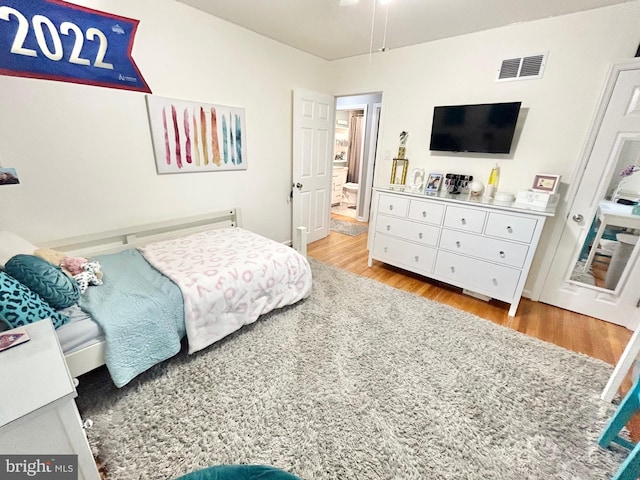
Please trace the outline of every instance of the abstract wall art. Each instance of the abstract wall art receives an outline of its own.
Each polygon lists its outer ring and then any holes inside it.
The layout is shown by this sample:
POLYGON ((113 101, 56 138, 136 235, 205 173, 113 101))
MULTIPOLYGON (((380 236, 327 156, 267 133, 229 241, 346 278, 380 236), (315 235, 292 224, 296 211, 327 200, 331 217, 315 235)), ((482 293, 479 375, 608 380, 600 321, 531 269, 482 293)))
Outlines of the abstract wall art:
POLYGON ((239 170, 247 169, 245 112, 243 108, 232 107, 194 102, 147 95, 146 99, 152 140, 158 174, 203 172, 208 171, 239 170))

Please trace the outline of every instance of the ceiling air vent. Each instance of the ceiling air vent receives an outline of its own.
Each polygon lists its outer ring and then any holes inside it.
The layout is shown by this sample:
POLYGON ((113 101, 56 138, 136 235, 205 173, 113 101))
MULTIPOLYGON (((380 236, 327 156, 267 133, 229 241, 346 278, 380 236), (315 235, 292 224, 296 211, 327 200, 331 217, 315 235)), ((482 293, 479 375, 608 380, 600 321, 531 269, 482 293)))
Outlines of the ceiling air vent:
POLYGON ((546 54, 541 54, 524 57, 506 59, 502 61, 496 80, 497 81, 506 81, 532 79, 542 77, 546 59, 546 54))

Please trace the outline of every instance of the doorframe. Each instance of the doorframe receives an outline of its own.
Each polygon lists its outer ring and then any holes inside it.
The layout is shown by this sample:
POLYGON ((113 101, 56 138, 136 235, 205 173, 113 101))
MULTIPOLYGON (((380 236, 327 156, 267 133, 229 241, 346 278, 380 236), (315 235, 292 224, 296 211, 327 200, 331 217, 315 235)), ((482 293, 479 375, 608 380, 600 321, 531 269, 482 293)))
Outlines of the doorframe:
POLYGON ((372 120, 372 125, 375 116, 377 126, 376 131, 375 140, 372 140, 374 136, 372 135, 369 141, 369 154, 366 159, 362 159, 358 179, 359 185, 362 185, 362 172, 365 162, 367 166, 367 173, 365 178, 367 185, 366 189, 359 188, 358 195, 356 201, 356 220, 368 223, 370 215, 370 206, 375 178, 375 164, 378 154, 380 137, 379 133, 381 129, 384 92, 381 90, 374 92, 346 94, 335 94, 336 103, 335 106, 336 111, 341 110, 365 110, 365 135, 363 135, 363 148, 364 146, 364 140, 369 123, 367 120, 371 109, 374 113, 372 120), (355 103, 352 105, 344 105, 338 108, 338 98, 354 98, 371 96, 373 95, 379 96, 379 101, 374 103, 355 103), (363 207, 361 211, 360 206, 362 195, 364 195, 363 207))
MULTIPOLYGON (((337 101, 338 97, 336 97, 336 116, 338 111, 363 111, 363 134, 361 140, 360 151, 361 149, 361 155, 358 172, 358 185, 362 185, 362 177, 363 165, 365 161, 364 154, 364 150, 367 126, 368 104, 355 104, 337 108, 337 101)), ((358 215, 359 207, 362 191, 359 187, 356 197, 356 219, 360 220, 361 216, 358 215)), ((332 163, 332 171, 334 167, 332 163)), ((349 166, 347 162, 347 168, 349 166)))
POLYGON ((559 202, 555 216, 557 220, 551 235, 547 249, 554 251, 553 255, 543 257, 538 273, 530 293, 531 300, 539 301, 546 283, 549 279, 550 272, 562 237, 567 227, 567 222, 574 205, 579 187, 583 180, 586 168, 592 152, 619 75, 623 71, 640 69, 640 57, 631 61, 627 60, 612 64, 606 74, 606 81, 597 100, 598 107, 591 119, 591 127, 578 156, 579 160, 574 168, 567 191, 563 196, 564 200, 559 202))
POLYGON ((382 108, 382 102, 373 104, 372 127, 371 136, 369 140, 369 155, 367 159, 367 166, 366 183, 367 187, 363 194, 364 194, 363 207, 360 217, 356 218, 360 221, 368 222, 370 217, 370 207, 372 195, 375 166, 377 157, 379 133, 380 119, 382 108), (373 128, 375 124, 375 135, 373 128))

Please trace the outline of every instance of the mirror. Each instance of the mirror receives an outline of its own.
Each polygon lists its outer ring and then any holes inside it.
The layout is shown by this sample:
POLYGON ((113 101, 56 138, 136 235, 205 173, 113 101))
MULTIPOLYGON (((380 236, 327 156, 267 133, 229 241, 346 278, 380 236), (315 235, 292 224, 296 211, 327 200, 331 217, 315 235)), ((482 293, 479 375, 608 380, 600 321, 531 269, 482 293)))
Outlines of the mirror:
POLYGON ((640 238, 640 214, 633 214, 634 206, 640 202, 640 140, 625 140, 611 177, 601 179, 608 185, 594 218, 585 220, 590 227, 570 276, 570 281, 615 292, 621 280, 625 275, 625 270, 634 262, 630 262, 640 238))

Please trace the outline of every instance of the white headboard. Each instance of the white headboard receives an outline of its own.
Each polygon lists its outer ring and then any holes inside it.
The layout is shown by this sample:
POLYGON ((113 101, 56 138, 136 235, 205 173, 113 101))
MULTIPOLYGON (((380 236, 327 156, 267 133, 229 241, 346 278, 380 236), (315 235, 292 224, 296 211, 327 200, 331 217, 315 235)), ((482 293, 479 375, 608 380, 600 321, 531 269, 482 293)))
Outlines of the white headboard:
POLYGON ((214 228, 237 227, 241 224, 240 209, 230 209, 205 214, 160 222, 128 227, 115 230, 56 240, 38 244, 43 248, 50 248, 64 252, 71 256, 82 256, 86 257, 98 254, 114 253, 123 250, 140 246, 155 241, 169 239, 214 228))

